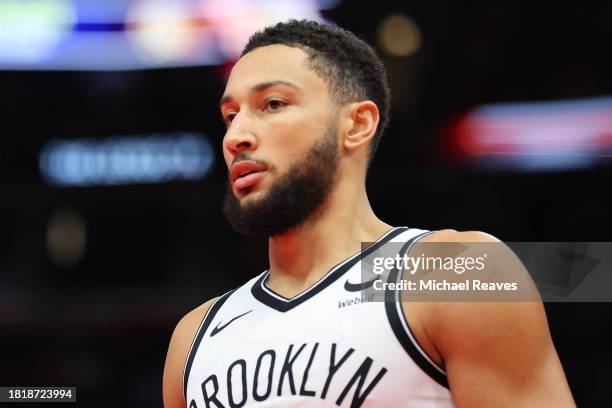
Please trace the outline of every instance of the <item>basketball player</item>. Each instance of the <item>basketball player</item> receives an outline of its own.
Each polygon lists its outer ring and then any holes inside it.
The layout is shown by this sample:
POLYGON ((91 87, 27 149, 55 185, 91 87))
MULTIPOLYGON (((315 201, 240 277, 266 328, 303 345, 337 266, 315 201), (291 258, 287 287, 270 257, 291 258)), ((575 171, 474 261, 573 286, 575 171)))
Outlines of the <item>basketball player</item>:
MULTIPOLYGON (((390 242, 433 241, 499 242, 483 232, 428 231, 388 225, 374 215, 365 190, 366 171, 389 119, 389 94, 384 67, 370 47, 342 28, 305 21, 292 21, 275 25, 253 35, 232 71, 219 107, 227 128, 222 151, 230 174, 224 211, 233 228, 250 236, 269 236, 269 269, 237 289, 209 301, 187 314, 178 324, 171 339, 164 372, 163 393, 165 408, 251 407, 448 407, 570 407, 575 405, 552 342, 542 304, 537 302, 358 302, 341 304, 362 288, 359 261, 367 252, 390 242), (361 242, 374 242, 362 253, 361 242)), ((404 174, 397 174, 397 182, 409 182, 404 174)))

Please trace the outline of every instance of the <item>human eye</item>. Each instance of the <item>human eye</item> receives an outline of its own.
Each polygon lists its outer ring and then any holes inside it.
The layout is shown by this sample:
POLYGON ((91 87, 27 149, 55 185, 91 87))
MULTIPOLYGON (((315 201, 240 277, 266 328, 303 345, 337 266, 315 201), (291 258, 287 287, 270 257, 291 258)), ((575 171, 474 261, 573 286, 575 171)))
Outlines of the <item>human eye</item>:
POLYGON ((222 119, 226 126, 229 126, 235 117, 237 113, 234 111, 229 111, 222 115, 222 119))
POLYGON ((286 106, 288 106, 286 102, 280 99, 272 99, 266 100, 264 110, 269 111, 277 111, 286 106))

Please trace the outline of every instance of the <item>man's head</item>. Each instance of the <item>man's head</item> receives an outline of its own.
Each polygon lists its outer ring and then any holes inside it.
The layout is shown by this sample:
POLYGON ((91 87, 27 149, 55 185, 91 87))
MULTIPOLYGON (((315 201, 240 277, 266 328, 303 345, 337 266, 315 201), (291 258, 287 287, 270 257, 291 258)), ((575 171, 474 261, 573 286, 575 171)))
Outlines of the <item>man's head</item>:
POLYGON ((388 121, 389 94, 384 67, 370 47, 352 34, 340 28, 308 21, 291 21, 275 25, 253 35, 231 73, 221 103, 221 113, 228 127, 223 146, 224 157, 230 170, 230 178, 224 211, 235 228, 250 235, 274 236, 302 223, 324 204, 330 193, 339 169, 356 177, 365 172, 388 121))
POLYGON ((321 77, 327 84, 335 103, 339 106, 352 102, 369 100, 375 103, 379 112, 379 124, 370 145, 369 160, 373 157, 378 143, 388 124, 390 112, 390 91, 388 86, 385 67, 371 47, 352 33, 336 26, 309 21, 292 21, 280 23, 256 33, 252 36, 242 52, 242 57, 257 48, 275 44, 281 44, 301 49, 307 53, 307 66, 321 77))

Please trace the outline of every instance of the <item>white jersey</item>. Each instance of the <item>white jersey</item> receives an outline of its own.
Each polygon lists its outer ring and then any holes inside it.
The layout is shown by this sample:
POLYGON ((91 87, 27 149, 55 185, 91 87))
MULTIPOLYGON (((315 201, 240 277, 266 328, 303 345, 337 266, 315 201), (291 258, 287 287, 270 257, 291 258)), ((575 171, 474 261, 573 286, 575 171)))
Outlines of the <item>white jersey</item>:
POLYGON ((405 318, 396 292, 391 294, 393 301, 377 302, 361 302, 361 275, 360 260, 370 252, 389 242, 407 242, 401 250, 428 233, 423 230, 400 227, 390 231, 365 250, 345 260, 330 270, 321 280, 304 292, 290 299, 277 294, 266 286, 268 271, 221 297, 210 307, 201 324, 192 345, 185 365, 184 388, 187 408, 254 407, 328 407, 336 405, 343 407, 453 407, 445 372, 431 360, 416 341, 405 318))

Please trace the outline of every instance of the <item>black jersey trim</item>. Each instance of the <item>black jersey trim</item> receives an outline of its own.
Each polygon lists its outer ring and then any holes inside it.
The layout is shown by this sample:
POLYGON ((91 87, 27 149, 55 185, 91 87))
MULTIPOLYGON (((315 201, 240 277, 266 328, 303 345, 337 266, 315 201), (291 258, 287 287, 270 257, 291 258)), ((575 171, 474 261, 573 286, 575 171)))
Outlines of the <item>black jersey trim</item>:
POLYGON ((215 316, 221 307, 234 291, 234 290, 228 292, 222 296, 211 305, 204 316, 192 343, 185 366, 183 376, 184 399, 187 400, 187 386, 190 372, 195 356, 203 337, 215 316))
MULTIPOLYGON (((403 312, 399 290, 388 290, 385 294, 385 307, 388 320, 396 337, 404 349, 418 366, 430 377, 439 384, 448 389, 449 386, 446 374, 427 354, 419 344, 414 335, 403 312)), ((432 233, 428 232, 419 235, 406 242, 400 251, 400 256, 409 252, 413 245, 419 240, 432 233)), ((401 278, 401 274, 398 269, 394 269, 389 275, 389 282, 398 282, 401 278)))
POLYGON ((398 227, 389 231, 366 249, 346 259, 332 268, 329 272, 316 283, 305 291, 290 299, 284 297, 270 290, 264 285, 269 275, 269 271, 261 276, 253 285, 251 289, 252 295, 260 302, 280 312, 286 312, 301 304, 316 295, 334 282, 364 257, 398 235, 410 229, 406 227, 398 227))

